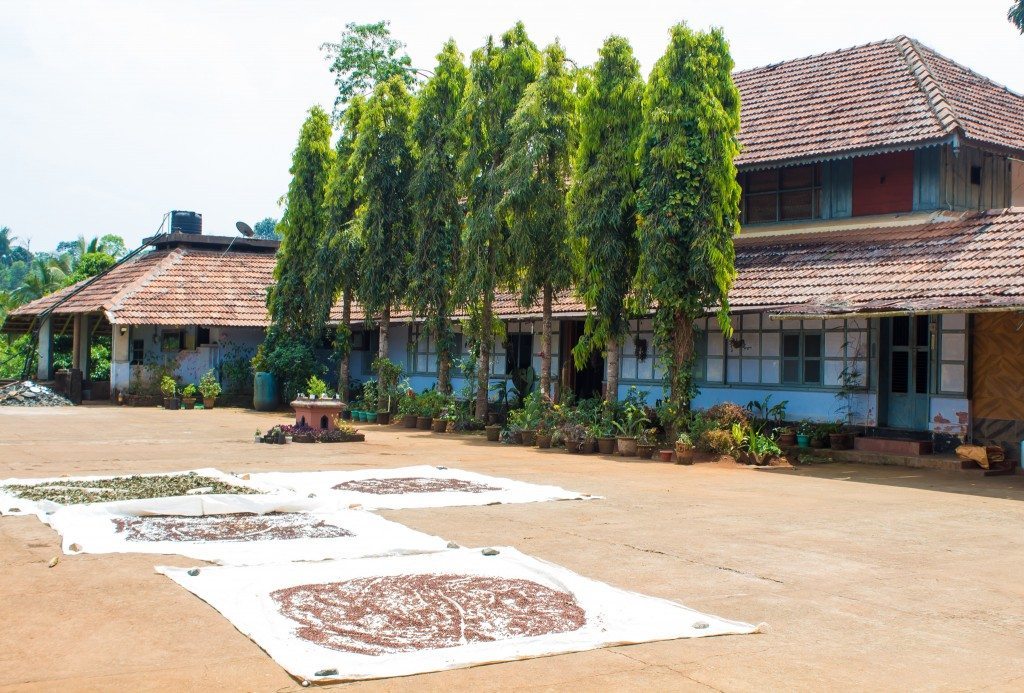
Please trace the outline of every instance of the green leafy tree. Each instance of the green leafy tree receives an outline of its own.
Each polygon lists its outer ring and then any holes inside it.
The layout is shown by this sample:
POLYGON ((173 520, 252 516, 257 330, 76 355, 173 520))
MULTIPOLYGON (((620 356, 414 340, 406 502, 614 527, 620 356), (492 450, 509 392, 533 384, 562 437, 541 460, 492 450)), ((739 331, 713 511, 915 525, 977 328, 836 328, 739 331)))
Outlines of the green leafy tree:
POLYGON ((410 184, 415 243, 410 294, 414 310, 425 317, 425 326, 436 340, 438 357, 438 390, 447 393, 451 391, 450 372, 454 339, 451 327, 451 312, 459 259, 464 214, 459 201, 461 190, 458 166, 466 147, 466 132, 459 113, 468 78, 462 55, 454 41, 450 39, 441 50, 433 76, 424 86, 419 96, 413 128, 413 138, 419 158, 410 184))
POLYGON ((351 100, 358 95, 368 96, 376 86, 394 76, 398 76, 408 88, 414 84, 416 76, 409 57, 405 52, 405 44, 391 36, 388 20, 365 24, 347 23, 337 43, 326 42, 320 46, 330 64, 330 70, 335 76, 335 81, 338 91, 334 106, 335 117, 340 117, 351 100))
POLYGON ((625 303, 636 272, 638 253, 636 234, 636 189, 638 174, 636 155, 642 120, 643 81, 638 63, 627 40, 613 35, 604 42, 598 60, 581 91, 580 105, 580 142, 574 158, 573 184, 569 196, 570 220, 577 267, 577 287, 588 309, 585 334, 574 351, 577 366, 582 366, 596 347, 607 351, 607 401, 616 401, 618 392, 619 348, 628 329, 625 303))
POLYGON ((119 236, 112 234, 107 234, 101 237, 95 237, 87 240, 82 234, 72 241, 61 241, 56 248, 56 254, 61 255, 68 255, 72 260, 72 266, 86 255, 92 253, 102 253, 112 256, 116 259, 125 255, 127 250, 124 240, 119 236))
POLYGON ((117 263, 117 259, 112 255, 105 252, 89 252, 78 259, 74 266, 74 270, 68 279, 71 284, 94 276, 111 268, 117 263))
POLYGON ((256 238, 270 240, 280 240, 280 235, 276 232, 277 220, 271 217, 266 217, 258 222, 253 226, 254 236, 256 238))
POLYGON ((641 172, 638 206, 639 270, 641 305, 655 305, 655 335, 666 354, 670 404, 680 410, 687 406, 691 397, 694 321, 712 307, 717 309, 719 322, 726 333, 730 332, 728 293, 735 275, 733 236, 738 232, 740 190, 733 161, 738 152, 740 99, 731 77, 733 63, 722 31, 696 32, 681 23, 672 28, 669 48, 652 70, 643 100, 643 128, 639 155, 641 172))
POLYGON ((472 53, 469 81, 461 115, 468 127, 468 147, 461 171, 466 182, 467 214, 463 242, 461 270, 464 295, 476 304, 482 333, 473 337, 479 344, 475 414, 479 418, 486 418, 491 343, 493 336, 493 301, 497 287, 511 283, 516 265, 508 244, 509 228, 507 216, 500 215, 498 208, 504 195, 499 170, 509 153, 511 136, 509 122, 526 87, 538 78, 541 58, 536 46, 528 37, 523 23, 518 23, 503 35, 498 45, 489 37, 485 46, 472 53))
POLYGON ((342 315, 334 337, 334 349, 339 359, 339 375, 338 392, 343 401, 348 402, 351 352, 351 307, 354 293, 358 285, 360 266, 364 248, 356 216, 358 205, 358 164, 353 156, 360 121, 366 102, 361 96, 356 96, 350 102, 341 119, 341 133, 337 141, 335 163, 329 186, 329 231, 327 241, 322 247, 318 265, 321 271, 314 289, 332 296, 332 305, 341 295, 342 303, 342 315))
POLYGON ((402 78, 396 75, 377 86, 360 119, 354 154, 358 175, 358 197, 360 204, 357 215, 365 245, 360 267, 359 297, 368 318, 379 318, 379 358, 388 358, 391 311, 407 294, 407 270, 412 238, 408 194, 414 163, 411 137, 412 99, 402 78))
POLYGON ((0 228, 0 265, 9 266, 14 260, 12 256, 12 251, 14 248, 14 242, 18 238, 11 233, 10 227, 4 226, 0 228))
MULTIPOLYGON (((268 291, 268 306, 271 317, 271 326, 268 330, 266 352, 273 352, 279 340, 287 339, 309 349, 319 342, 331 305, 331 297, 309 290, 311 279, 319 271, 316 265, 318 252, 326 237, 328 225, 327 186, 334 159, 334 151, 331 146, 331 126, 327 114, 319 107, 313 107, 302 127, 290 170, 292 177, 286 198, 286 208, 277 229, 283 235, 274 272, 275 282, 268 291)), ((303 383, 306 379, 302 373, 293 373, 293 383, 303 383)))
POLYGON ((556 42, 544 50, 543 67, 538 79, 527 87, 508 126, 510 141, 509 154, 500 165, 499 172, 504 194, 498 210, 510 219, 510 239, 517 267, 523 306, 531 306, 542 296, 541 364, 540 387, 542 392, 551 395, 551 362, 552 300, 555 292, 569 287, 572 279, 567 229, 566 197, 571 173, 571 151, 576 139, 576 102, 573 77, 567 69, 564 49, 556 42))
POLYGON ((1024 35, 1024 0, 1016 0, 1011 6, 1008 12, 1008 20, 1024 35))

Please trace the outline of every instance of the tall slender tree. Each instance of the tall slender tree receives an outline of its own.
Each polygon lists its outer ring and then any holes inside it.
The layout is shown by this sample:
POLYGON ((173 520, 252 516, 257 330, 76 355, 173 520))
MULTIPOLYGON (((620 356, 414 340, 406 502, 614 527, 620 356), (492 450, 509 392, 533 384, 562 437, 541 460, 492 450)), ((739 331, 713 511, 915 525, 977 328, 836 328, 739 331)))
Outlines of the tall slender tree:
POLYGON ((411 220, 408 201, 409 185, 414 165, 411 136, 412 99, 401 76, 396 75, 379 84, 368 101, 360 119, 354 154, 358 175, 358 219, 365 245, 360 266, 359 297, 367 316, 379 320, 379 358, 388 358, 391 309, 407 296, 407 268, 412 245, 411 220))
POLYGON ((637 268, 636 211, 636 189, 638 174, 636 155, 641 126, 644 83, 630 44, 625 38, 613 36, 606 39, 580 100, 580 140, 574 160, 573 183, 569 196, 570 222, 577 268, 577 289, 583 298, 588 310, 584 337, 573 351, 577 366, 582 366, 596 347, 607 352, 606 401, 615 401, 618 395, 619 349, 628 328, 625 303, 637 268))
POLYGON ((498 170, 504 194, 498 211, 510 219, 510 237, 519 277, 522 305, 531 306, 542 296, 541 364, 540 388, 546 395, 551 395, 551 363, 552 301, 555 292, 569 287, 572 277, 567 231, 566 197, 571 173, 571 150, 576 140, 576 102, 573 77, 567 69, 564 49, 557 42, 544 49, 543 68, 538 79, 527 87, 509 124, 510 151, 498 170))
POLYGON ((1024 0, 1014 0, 1008 12, 1007 17, 1010 22, 1024 35, 1024 0))
POLYGON ((297 339, 310 346, 320 339, 332 302, 332 296, 309 291, 310 280, 317 272, 316 260, 319 249, 325 240, 328 227, 327 188, 335 157, 331 144, 331 126, 326 111, 315 105, 303 125, 290 170, 292 177, 287 194, 285 211, 277 228, 282 237, 274 273, 275 282, 269 290, 268 301, 272 322, 271 333, 284 334, 297 339))
POLYGON ((320 271, 312 290, 324 292, 332 297, 332 306, 341 296, 342 312, 334 339, 335 350, 339 356, 338 391, 341 399, 348 403, 351 353, 351 308, 354 292, 358 284, 360 259, 363 251, 362 239, 356 222, 358 177, 358 168, 353 156, 359 124, 366 101, 358 95, 350 100, 341 120, 341 131, 335 149, 335 165, 330 179, 328 192, 329 230, 317 263, 320 271))
POLYGON ((471 59, 470 78, 462 113, 469 131, 468 146, 462 169, 467 185, 467 212, 461 268, 465 294, 474 304, 474 311, 479 314, 480 344, 478 357, 475 414, 478 418, 486 418, 488 392, 491 342, 493 338, 493 301, 497 288, 510 282, 515 267, 508 243, 508 217, 500 215, 498 208, 503 195, 498 169, 509 154, 510 142, 509 122, 526 87, 538 77, 541 61, 539 52, 521 22, 502 35, 499 45, 489 38, 484 46, 474 52, 471 59))
POLYGON ((373 23, 359 24, 352 22, 347 24, 337 43, 325 42, 320 47, 325 53, 338 90, 334 106, 334 116, 339 119, 354 98, 358 96, 368 97, 376 86, 393 76, 399 76, 410 88, 416 82, 416 73, 405 50, 405 44, 391 36, 389 21, 385 20, 373 23))
POLYGON ((694 339, 694 321, 709 309, 716 309, 724 332, 730 332, 728 293, 735 275, 733 237, 738 231, 740 191, 733 161, 738 152, 740 99, 731 77, 733 65, 726 40, 719 29, 703 34, 680 24, 672 28, 669 48, 652 70, 643 100, 643 129, 640 150, 641 181, 638 202, 639 271, 641 298, 655 306, 655 337, 667 351, 669 402, 679 410, 689 405, 694 339))
POLYGON ((459 198, 462 190, 458 167, 466 147, 466 131, 459 113, 468 78, 462 55, 454 41, 450 39, 441 50, 433 76, 424 86, 419 96, 412 134, 419 158, 411 181, 411 200, 415 233, 415 250, 412 268, 411 297, 414 310, 425 318, 425 326, 437 345, 438 363, 438 390, 451 392, 450 369, 454 342, 450 318, 460 253, 464 213, 459 198))

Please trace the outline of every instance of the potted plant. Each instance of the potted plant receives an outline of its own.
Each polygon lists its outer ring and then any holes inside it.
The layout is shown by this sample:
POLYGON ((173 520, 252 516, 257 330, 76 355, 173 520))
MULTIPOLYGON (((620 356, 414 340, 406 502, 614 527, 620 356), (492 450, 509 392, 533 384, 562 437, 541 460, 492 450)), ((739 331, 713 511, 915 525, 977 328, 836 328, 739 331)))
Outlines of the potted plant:
POLYGON ((810 447, 810 442, 813 432, 813 426, 809 421, 804 421, 799 424, 796 433, 796 443, 798 447, 805 448, 810 447))
POLYGON ((203 397, 203 403, 204 409, 211 409, 215 406, 216 398, 220 395, 222 388, 216 377, 214 370, 212 369, 204 373, 199 382, 198 388, 203 397))
POLYGON ((543 449, 550 449, 552 445, 553 431, 545 425, 542 425, 536 429, 536 436, 535 436, 537 447, 543 449))
POLYGON ((818 424, 813 426, 811 433, 810 444, 810 448, 822 449, 828 447, 829 441, 830 426, 827 424, 818 424))
POLYGON ((679 434, 675 443, 676 463, 688 465, 693 463, 694 453, 694 443, 689 433, 684 431, 679 434))
POLYGON ((595 425, 597 451, 601 454, 611 455, 615 452, 616 441, 613 423, 610 419, 605 418, 595 425))
POLYGON ((400 417, 402 425, 406 428, 416 428, 416 423, 418 408, 417 396, 411 387, 406 389, 405 393, 400 398, 398 404, 398 413, 400 417))
POLYGON ((582 453, 584 444, 588 436, 588 431, 586 426, 580 423, 573 423, 567 422, 561 426, 560 432, 567 451, 574 453, 582 453))
POLYGON ((791 447, 797 445, 797 432, 791 427, 787 426, 783 426, 775 429, 777 444, 781 447, 791 447))
POLYGON ((618 432, 617 440, 619 454, 623 456, 635 456, 637 452, 637 438, 645 429, 649 421, 643 408, 637 404, 628 401, 622 411, 623 421, 613 421, 613 425, 618 432))
POLYGON ((775 442, 768 436, 751 430, 745 441, 747 463, 752 463, 758 465, 764 465, 769 464, 771 460, 781 454, 781 450, 775 442))
POLYGON ((197 387, 193 384, 188 384, 182 391, 182 403, 185 409, 194 409, 196 400, 197 387))
POLYGON ((671 463, 675 454, 673 449, 663 449, 658 451, 659 457, 659 461, 664 462, 671 463))
POLYGON ((379 357, 372 362, 372 368, 378 373, 378 398, 376 411, 378 423, 384 425, 390 424, 393 404, 393 396, 402 373, 402 365, 385 358, 379 357))
POLYGON ((637 454, 640 459, 652 459, 655 450, 657 446, 657 429, 653 428, 648 428, 642 430, 637 437, 637 454))
POLYGON ((176 410, 180 408, 180 402, 176 396, 177 388, 177 384, 173 378, 169 375, 164 375, 161 379, 159 387, 164 399, 164 408, 176 410))
POLYGON ((843 425, 839 420, 829 425, 828 435, 830 447, 837 450, 845 450, 852 449, 853 445, 853 434, 843 430, 843 425))

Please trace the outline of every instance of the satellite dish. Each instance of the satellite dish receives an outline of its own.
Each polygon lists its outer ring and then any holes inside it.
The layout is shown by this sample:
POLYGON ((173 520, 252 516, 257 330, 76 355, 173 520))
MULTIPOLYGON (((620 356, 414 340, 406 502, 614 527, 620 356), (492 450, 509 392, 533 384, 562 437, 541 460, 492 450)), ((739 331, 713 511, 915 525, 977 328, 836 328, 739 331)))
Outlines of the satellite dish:
POLYGON ((254 237, 254 231, 248 224, 243 221, 237 221, 236 224, 236 229, 243 235, 250 238, 254 237))

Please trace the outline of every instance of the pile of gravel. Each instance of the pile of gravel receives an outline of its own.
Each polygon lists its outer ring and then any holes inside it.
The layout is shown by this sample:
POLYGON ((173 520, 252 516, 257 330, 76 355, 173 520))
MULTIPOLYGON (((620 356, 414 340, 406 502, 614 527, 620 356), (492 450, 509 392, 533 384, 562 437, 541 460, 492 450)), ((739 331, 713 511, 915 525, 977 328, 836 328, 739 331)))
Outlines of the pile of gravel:
POLYGON ((63 406, 73 406, 72 401, 48 388, 30 381, 20 381, 0 388, 0 406, 40 407, 63 406))

